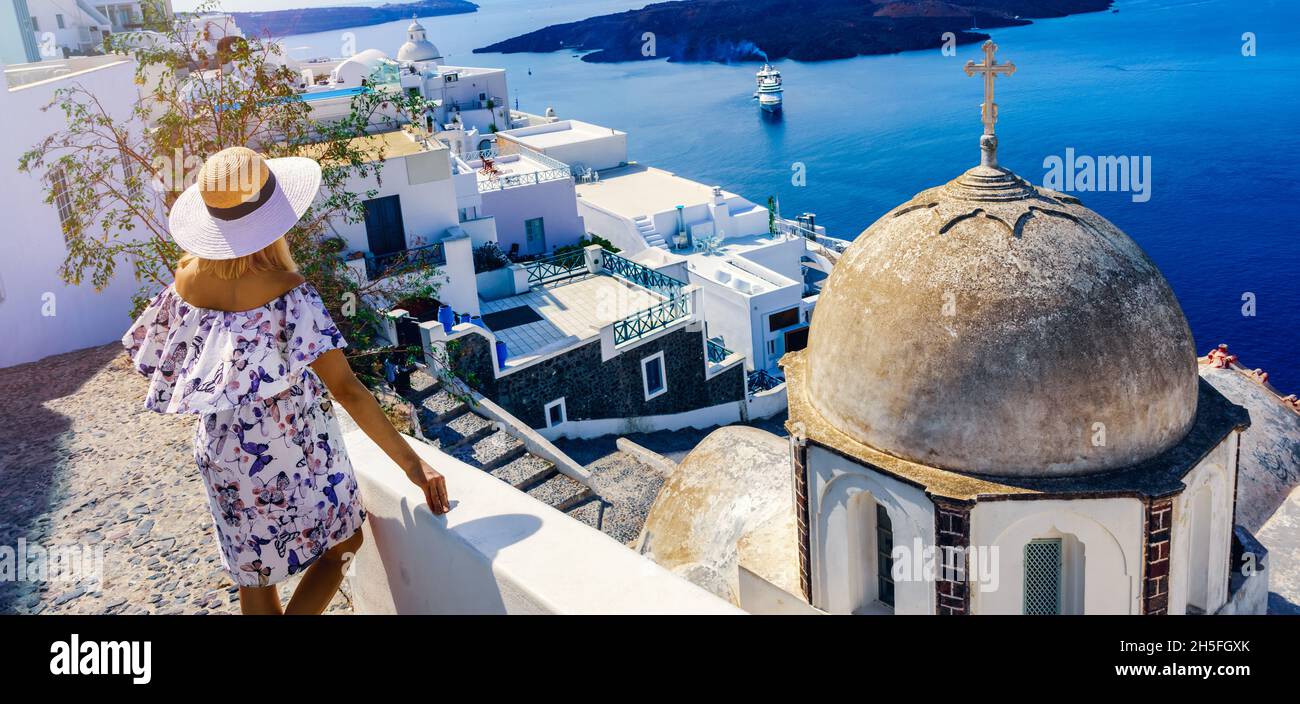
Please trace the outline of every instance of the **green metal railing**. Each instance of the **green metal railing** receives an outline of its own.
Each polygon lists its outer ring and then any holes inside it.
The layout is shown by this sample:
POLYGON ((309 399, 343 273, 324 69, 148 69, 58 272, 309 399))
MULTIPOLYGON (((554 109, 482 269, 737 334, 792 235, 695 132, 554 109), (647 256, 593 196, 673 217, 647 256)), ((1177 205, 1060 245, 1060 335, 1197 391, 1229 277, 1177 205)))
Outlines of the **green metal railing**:
POLYGON ((679 280, 610 252, 602 251, 604 270, 611 274, 628 282, 652 291, 666 298, 675 298, 681 296, 681 290, 685 283, 679 280))
POLYGON ((584 251, 580 250, 542 259, 526 262, 524 266, 528 274, 528 284, 533 285, 538 285, 571 279, 588 273, 584 251))
POLYGON ((720 363, 730 356, 733 352, 725 347, 721 342, 713 339, 709 339, 706 344, 707 360, 711 363, 720 363))
POLYGON ((784 383, 785 379, 778 376, 772 375, 763 370, 756 370, 748 374, 747 381, 747 390, 749 394, 754 394, 772 389, 784 383))
POLYGON ((676 297, 638 312, 613 323, 614 340, 616 345, 644 337, 668 326, 690 315, 690 297, 676 297))
POLYGON ((444 266, 446 262, 445 248, 442 242, 380 255, 369 254, 365 256, 367 276, 372 280, 385 276, 392 269, 410 265, 422 268, 431 266, 436 267, 444 266))

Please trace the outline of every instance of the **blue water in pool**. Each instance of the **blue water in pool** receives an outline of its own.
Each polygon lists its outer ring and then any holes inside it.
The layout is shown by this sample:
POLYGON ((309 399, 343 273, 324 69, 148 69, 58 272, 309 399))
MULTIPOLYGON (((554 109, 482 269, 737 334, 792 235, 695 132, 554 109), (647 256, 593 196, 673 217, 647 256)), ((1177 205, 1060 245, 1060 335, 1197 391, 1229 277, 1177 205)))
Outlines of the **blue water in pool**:
MULTIPOLYGON (((1126 230, 1159 265, 1183 304, 1201 354, 1226 341, 1247 366, 1264 368, 1285 392, 1300 392, 1300 289, 1300 238, 1296 230, 1300 171, 1300 4, 1287 0, 1120 0, 1118 10, 1037 22, 1027 27, 992 30, 1001 59, 1017 63, 1017 74, 998 81, 1000 163, 1041 185, 1045 158, 1072 148, 1080 155, 1134 155, 1151 157, 1151 198, 1134 203, 1130 193, 1078 193, 1084 203, 1126 230), (1256 33, 1257 56, 1242 56, 1244 32, 1256 33), (1245 294, 1253 294, 1257 314, 1243 316, 1245 294)), ((470 49, 546 25, 636 7, 645 3, 587 0, 546 8, 526 0, 481 0, 479 13, 421 20, 450 64, 500 66, 510 70, 511 100, 533 113, 552 105, 559 113, 628 131, 631 158, 738 192, 759 203, 776 194, 786 216, 812 210, 834 235, 850 238, 918 191, 949 180, 977 162, 981 81, 964 75, 961 66, 979 53, 977 44, 959 47, 954 58, 930 51, 817 63, 777 62, 785 80, 785 108, 780 121, 765 120, 751 98, 757 66, 652 62, 588 65, 571 54, 471 54, 470 49), (790 183, 794 163, 806 165, 806 187, 790 183)), ((345 37, 333 32, 289 37, 285 44, 298 58, 338 54, 345 37)), ((407 22, 354 29, 357 49, 376 47, 395 54, 407 22)))
POLYGON ((311 102, 333 98, 356 95, 362 92, 365 88, 357 86, 349 88, 329 90, 310 93, 303 96, 304 102, 311 102))

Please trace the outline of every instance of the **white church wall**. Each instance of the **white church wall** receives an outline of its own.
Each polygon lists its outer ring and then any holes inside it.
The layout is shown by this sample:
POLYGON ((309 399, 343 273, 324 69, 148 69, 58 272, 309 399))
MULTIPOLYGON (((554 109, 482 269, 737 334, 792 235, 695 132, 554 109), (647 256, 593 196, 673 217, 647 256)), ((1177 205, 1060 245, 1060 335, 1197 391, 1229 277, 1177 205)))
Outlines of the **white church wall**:
POLYGON ((738 599, 742 609, 752 615, 825 615, 823 612, 805 602, 802 597, 789 593, 742 565, 737 565, 739 589, 738 599))
MULTIPOLYGON (((860 465, 818 446, 810 445, 808 451, 810 538, 812 553, 813 605, 834 614, 888 610, 862 601, 875 594, 875 547, 874 520, 865 520, 855 525, 855 517, 874 519, 856 508, 864 506, 863 498, 884 505, 891 521, 895 548, 904 548, 909 555, 919 545, 923 548, 935 545, 933 505, 921 489, 860 465)), ((895 603, 893 612, 897 614, 934 614, 935 583, 927 576, 913 574, 911 579, 895 579, 895 603)))
POLYGON ((1233 501, 1235 494, 1236 445, 1241 436, 1234 432, 1228 440, 1210 453, 1184 478, 1185 490, 1174 499, 1174 513, 1172 530, 1168 613, 1185 614, 1189 605, 1206 613, 1214 613, 1227 601, 1233 525, 1233 501))
POLYGON ((1139 614, 1141 609, 1142 541, 1145 515, 1142 503, 1134 498, 1072 500, 1008 500, 977 503, 971 512, 971 547, 977 549, 988 548, 997 557, 990 566, 996 569, 996 580, 988 579, 989 590, 972 584, 971 607, 973 614, 1019 614, 1023 612, 1024 588, 1024 547, 1031 540, 1047 537, 1068 537, 1064 560, 1063 577, 1066 584, 1063 612, 1080 611, 1086 614, 1139 614))

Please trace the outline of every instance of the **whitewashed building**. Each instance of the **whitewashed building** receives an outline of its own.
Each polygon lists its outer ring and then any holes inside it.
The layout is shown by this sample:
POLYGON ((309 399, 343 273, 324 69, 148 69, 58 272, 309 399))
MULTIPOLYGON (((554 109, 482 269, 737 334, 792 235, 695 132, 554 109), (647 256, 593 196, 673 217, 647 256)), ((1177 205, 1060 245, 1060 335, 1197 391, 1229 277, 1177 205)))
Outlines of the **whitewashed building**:
POLYGON ((677 275, 702 289, 709 337, 723 348, 743 353, 751 370, 778 376, 777 362, 785 352, 802 349, 817 296, 817 283, 832 267, 845 242, 826 237, 824 229, 801 227, 782 219, 771 219, 768 208, 720 188, 710 187, 666 171, 634 163, 599 172, 597 178, 578 183, 579 210, 589 231, 610 241, 636 261, 677 275))
MULTIPOLYGON (((144 6, 140 1, 105 3, 92 0, 18 0, 14 7, 19 11, 25 6, 32 36, 42 59, 61 58, 66 55, 99 53, 102 49, 104 39, 111 34, 141 30, 144 20, 144 6)), ((166 9, 169 14, 171 10, 168 2, 166 9)))
MULTIPOLYGON (((0 258, 0 323, 11 332, 0 344, 0 366, 9 366, 116 340, 130 322, 131 298, 139 286, 123 266, 105 289, 97 292, 88 284, 73 286, 62 282, 58 270, 68 254, 61 223, 71 205, 66 200, 45 204, 46 186, 34 175, 16 173, 7 178, 0 202, 11 225, 4 228, 3 241, 11 256, 0 258)), ((0 161, 13 170, 22 154, 53 131, 47 114, 39 110, 55 97, 55 91, 75 81, 94 84, 105 110, 126 120, 137 98, 133 61, 111 56, 94 56, 5 66, 6 88, 0 92, 0 125, 5 136, 0 142, 0 161)))

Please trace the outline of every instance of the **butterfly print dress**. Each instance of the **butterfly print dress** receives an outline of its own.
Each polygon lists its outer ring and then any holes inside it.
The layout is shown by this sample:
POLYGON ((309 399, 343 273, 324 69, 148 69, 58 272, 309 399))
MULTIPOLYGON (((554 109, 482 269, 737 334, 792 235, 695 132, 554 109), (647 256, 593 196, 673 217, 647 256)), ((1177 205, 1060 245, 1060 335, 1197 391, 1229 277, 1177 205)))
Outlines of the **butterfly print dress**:
POLYGON ((309 365, 323 353, 346 345, 314 288, 305 283, 261 307, 236 313, 190 306, 169 286, 147 307, 122 340, 136 369, 150 379, 145 408, 162 413, 186 413, 200 415, 195 434, 195 459, 206 484, 224 567, 240 586, 269 586, 305 569, 327 549, 355 534, 365 517, 355 479, 326 388, 309 365))

